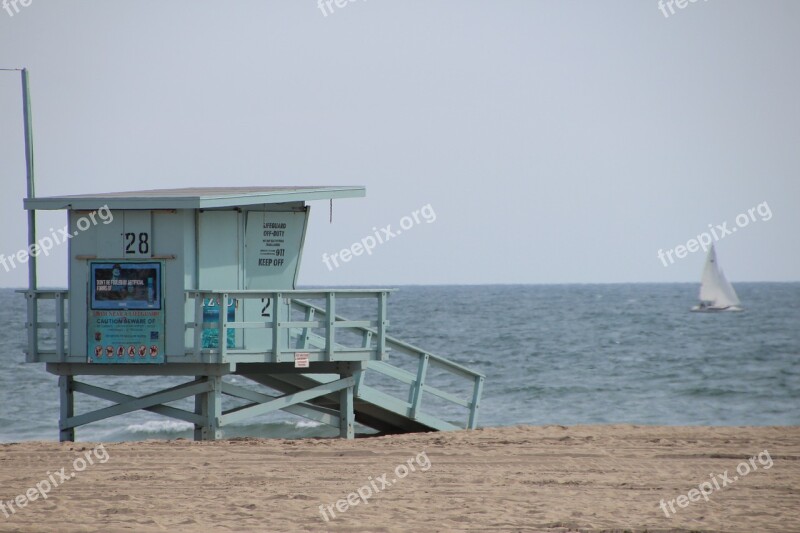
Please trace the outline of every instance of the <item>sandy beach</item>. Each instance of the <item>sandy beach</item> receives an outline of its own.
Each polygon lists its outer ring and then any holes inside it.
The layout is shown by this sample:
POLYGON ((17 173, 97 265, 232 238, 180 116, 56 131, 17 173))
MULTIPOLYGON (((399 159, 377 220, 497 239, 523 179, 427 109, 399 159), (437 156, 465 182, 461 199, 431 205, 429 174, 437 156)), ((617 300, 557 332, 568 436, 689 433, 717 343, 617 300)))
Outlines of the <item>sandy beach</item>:
POLYGON ((282 440, 236 439, 203 444, 182 440, 95 444, 30 442, 0 445, 0 531, 591 531, 723 531, 727 532, 800 531, 800 427, 660 427, 617 425, 613 426, 561 426, 496 428, 465 432, 414 434, 354 440, 282 440))

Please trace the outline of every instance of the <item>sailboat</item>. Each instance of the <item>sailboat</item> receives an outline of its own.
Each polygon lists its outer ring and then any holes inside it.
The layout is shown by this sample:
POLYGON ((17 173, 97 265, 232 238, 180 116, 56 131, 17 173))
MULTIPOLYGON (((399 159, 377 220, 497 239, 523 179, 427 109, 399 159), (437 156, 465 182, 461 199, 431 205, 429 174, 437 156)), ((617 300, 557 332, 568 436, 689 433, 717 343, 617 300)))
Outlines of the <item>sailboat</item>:
POLYGON ((743 311, 738 297, 733 287, 725 277, 723 272, 719 267, 714 246, 712 244, 707 256, 702 276, 699 294, 700 304, 691 308, 692 312, 738 311, 743 311))

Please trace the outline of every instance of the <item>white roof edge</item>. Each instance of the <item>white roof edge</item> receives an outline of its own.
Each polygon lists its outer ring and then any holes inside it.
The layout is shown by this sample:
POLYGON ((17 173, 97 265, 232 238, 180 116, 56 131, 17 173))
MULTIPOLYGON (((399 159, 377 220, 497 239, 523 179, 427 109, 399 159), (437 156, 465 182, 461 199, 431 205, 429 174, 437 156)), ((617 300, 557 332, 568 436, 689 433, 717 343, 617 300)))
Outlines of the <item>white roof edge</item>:
POLYGON ((116 193, 27 198, 23 200, 25 210, 81 210, 96 209, 106 206, 110 209, 191 209, 220 208, 253 205, 308 201, 345 198, 354 198, 367 196, 365 186, 330 186, 326 187, 288 188, 282 189, 245 191, 233 189, 227 194, 216 188, 211 190, 207 194, 203 194, 203 189, 195 189, 199 193, 182 195, 176 194, 160 196, 156 195, 157 191, 133 191, 129 193, 116 193), (141 196, 136 196, 137 193, 149 193, 141 196))

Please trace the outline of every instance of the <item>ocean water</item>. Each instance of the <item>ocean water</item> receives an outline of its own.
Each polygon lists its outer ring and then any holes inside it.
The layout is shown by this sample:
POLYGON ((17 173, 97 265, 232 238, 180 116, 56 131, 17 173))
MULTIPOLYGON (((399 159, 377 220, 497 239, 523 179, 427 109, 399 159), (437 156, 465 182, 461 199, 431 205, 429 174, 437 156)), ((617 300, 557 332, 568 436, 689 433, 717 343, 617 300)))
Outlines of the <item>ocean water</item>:
MULTIPOLYGON (((800 425, 800 283, 740 283, 735 286, 746 310, 742 313, 690 314, 698 290, 695 284, 436 286, 403 286, 389 298, 390 335, 486 374, 479 424, 485 426, 524 424, 590 424, 623 423, 669 425, 800 425)), ((0 369, 0 442, 58 439, 58 381, 40 364, 24 364, 24 298, 10 290, 0 290, 0 369)), ((191 437, 191 425, 145 412, 137 412, 78 428, 77 440, 131 440, 191 437)), ((336 430, 281 412, 252 420, 226 430, 226 436, 294 437, 333 436, 336 430)), ((138 396, 185 380, 178 378, 145 378, 83 377, 85 381, 138 396)), ((453 421, 463 419, 463 411, 426 399, 425 407, 453 421)), ((77 394, 76 414, 108 403, 77 394)), ((458 389, 457 379, 432 373, 430 383, 449 390, 458 389)), ((410 362, 391 352, 389 362, 408 368, 410 362)), ((403 391, 386 383, 387 392, 403 397, 403 391)), ((190 409, 188 400, 173 405, 190 409)), ((234 382, 244 384, 245 378, 233 377, 234 382)))

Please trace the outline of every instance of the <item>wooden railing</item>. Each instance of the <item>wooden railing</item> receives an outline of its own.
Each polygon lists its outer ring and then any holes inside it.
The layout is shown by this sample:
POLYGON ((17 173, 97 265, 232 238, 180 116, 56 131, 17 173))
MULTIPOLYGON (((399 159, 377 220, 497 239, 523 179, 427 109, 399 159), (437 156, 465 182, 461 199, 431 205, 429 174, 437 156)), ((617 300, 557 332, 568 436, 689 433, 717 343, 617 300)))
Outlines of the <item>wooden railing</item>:
POLYGON ((65 310, 68 293, 67 289, 52 289, 48 290, 20 290, 16 292, 23 294, 26 299, 27 315, 26 325, 27 337, 26 362, 40 362, 42 356, 56 356, 58 361, 64 361, 68 350, 66 337, 68 329, 65 310), (39 300, 52 301, 54 306, 54 321, 39 321, 39 313, 38 304, 39 300), (41 349, 39 334, 43 331, 54 330, 54 349, 41 349))
POLYGON ((212 363, 293 362, 298 354, 306 355, 309 362, 325 362, 381 360, 385 357, 385 342, 388 323, 386 305, 390 289, 372 290, 347 290, 230 291, 187 291, 188 297, 194 300, 194 321, 185 323, 186 328, 193 331, 193 342, 186 355, 193 355, 195 360, 212 363), (359 299, 373 302, 375 306, 374 318, 367 320, 349 320, 339 317, 335 319, 321 318, 314 313, 321 311, 322 317, 336 317, 336 301, 344 299, 359 299), (268 317, 251 320, 230 321, 225 311, 233 300, 243 309, 249 304, 260 307, 265 302, 271 303, 268 317), (305 308, 302 320, 295 320, 291 311, 297 298, 325 300, 325 307, 305 308), (337 341, 340 331, 356 332, 363 336, 365 330, 370 330, 370 340, 364 342, 359 346, 344 346, 337 341), (213 300, 220 311, 218 322, 202 322, 204 305, 213 300), (313 329, 323 330, 323 346, 309 346, 298 340, 309 336, 313 329), (203 346, 203 330, 216 329, 218 333, 216 347, 203 346), (246 331, 268 330, 269 334, 258 342, 248 342, 246 331), (244 333, 233 345, 229 346, 229 331, 240 331, 244 333), (373 333, 375 342, 371 340, 373 333))
MULTIPOLYGON (((356 395, 370 401, 376 398, 369 398, 370 388, 363 384, 368 371, 374 371, 404 384, 408 385, 408 401, 400 400, 386 394, 381 394, 380 404, 390 404, 395 412, 401 412, 412 419, 416 419, 422 416, 423 396, 427 393, 467 409, 467 415, 463 427, 469 429, 476 429, 480 402, 485 376, 461 365, 390 336, 384 336, 384 343, 390 355, 389 359, 394 359, 396 355, 415 358, 417 372, 413 373, 393 365, 386 361, 369 361, 367 373, 360 374, 356 395), (465 380, 470 392, 469 397, 464 398, 427 383, 428 371, 432 366, 440 369, 454 376, 465 380)), ((294 300, 291 305, 313 316, 320 315, 328 317, 327 310, 300 300, 294 300)), ((379 332, 367 326, 361 326, 362 334, 366 343, 371 335, 378 335, 379 332)), ((314 346, 314 339, 306 337, 304 346, 314 346)), ((344 317, 336 316, 336 320, 346 321, 344 317)))

